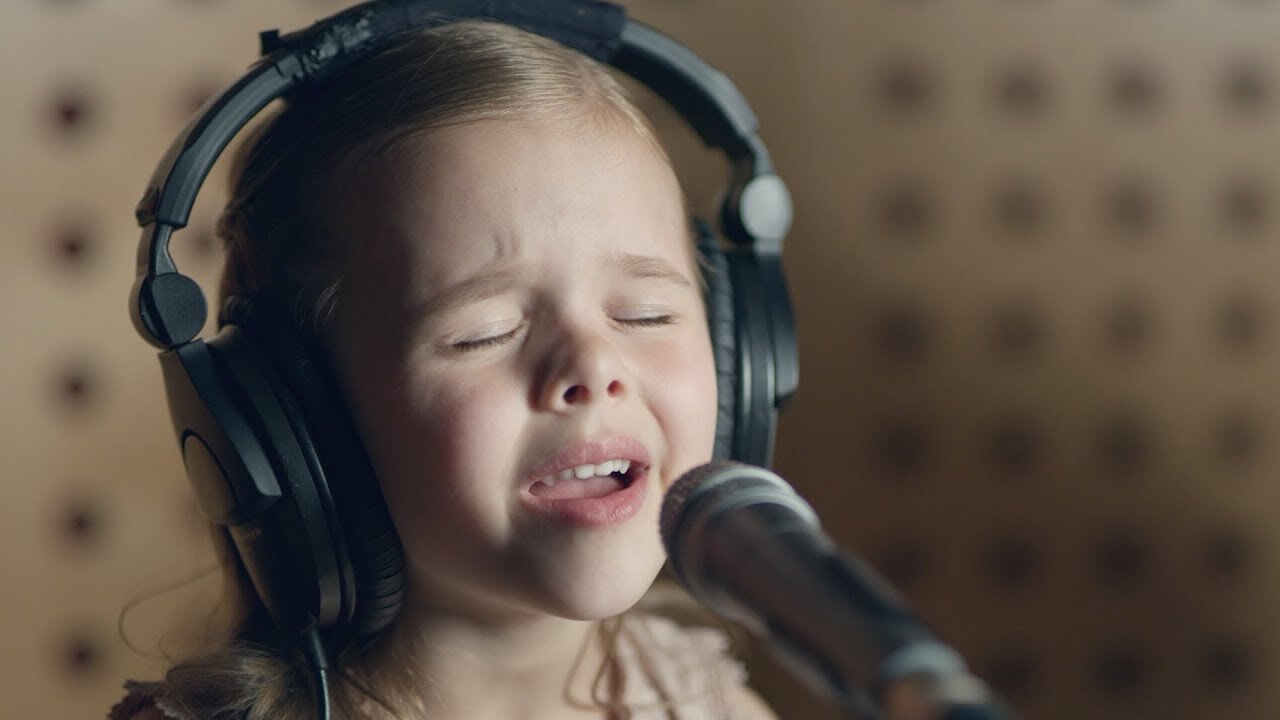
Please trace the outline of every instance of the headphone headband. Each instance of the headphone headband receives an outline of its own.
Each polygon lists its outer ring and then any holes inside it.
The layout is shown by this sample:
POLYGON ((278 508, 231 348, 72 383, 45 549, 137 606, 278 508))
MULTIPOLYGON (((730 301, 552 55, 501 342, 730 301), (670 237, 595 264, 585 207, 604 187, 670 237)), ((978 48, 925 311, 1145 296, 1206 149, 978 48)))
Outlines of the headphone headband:
POLYGON ((623 7, 593 0, 371 0, 287 36, 271 30, 261 34, 263 56, 245 76, 212 100, 175 140, 158 165, 134 214, 144 230, 138 250, 138 274, 130 304, 136 330, 151 344, 168 349, 194 338, 206 320, 205 300, 194 282, 178 273, 168 249, 170 234, 186 225, 197 194, 214 163, 239 130, 270 102, 316 82, 386 46, 392 39, 404 33, 466 19, 493 19, 548 37, 610 64, 657 91, 698 133, 709 146, 721 148, 732 161, 732 183, 726 196, 724 232, 734 242, 753 243, 759 239, 781 241, 791 222, 791 203, 785 187, 774 175, 767 149, 757 135, 757 118, 731 80, 671 38, 625 15, 623 7))

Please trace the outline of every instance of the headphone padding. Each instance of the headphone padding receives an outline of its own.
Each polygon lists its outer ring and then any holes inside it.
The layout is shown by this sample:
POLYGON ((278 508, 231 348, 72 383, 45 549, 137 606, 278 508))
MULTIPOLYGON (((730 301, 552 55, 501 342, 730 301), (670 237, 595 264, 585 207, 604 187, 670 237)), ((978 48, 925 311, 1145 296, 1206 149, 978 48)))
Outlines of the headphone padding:
POLYGON ((717 377, 718 405, 713 460, 729 460, 734 437, 736 411, 739 403, 738 392, 737 344, 733 290, 728 262, 708 224, 695 218, 696 246, 700 257, 705 287, 705 303, 717 377))

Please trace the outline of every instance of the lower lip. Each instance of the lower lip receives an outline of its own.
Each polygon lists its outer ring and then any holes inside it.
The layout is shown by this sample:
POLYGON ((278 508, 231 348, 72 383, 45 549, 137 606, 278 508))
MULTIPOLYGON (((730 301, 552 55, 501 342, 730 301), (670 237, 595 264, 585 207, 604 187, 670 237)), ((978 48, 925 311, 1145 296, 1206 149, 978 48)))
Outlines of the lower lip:
POLYGON ((635 516, 643 506, 647 493, 647 468, 636 475, 628 486, 610 494, 596 498, 546 499, 531 494, 526 490, 522 495, 522 500, 526 507, 539 514, 561 523, 586 528, 603 527, 623 523, 635 516))

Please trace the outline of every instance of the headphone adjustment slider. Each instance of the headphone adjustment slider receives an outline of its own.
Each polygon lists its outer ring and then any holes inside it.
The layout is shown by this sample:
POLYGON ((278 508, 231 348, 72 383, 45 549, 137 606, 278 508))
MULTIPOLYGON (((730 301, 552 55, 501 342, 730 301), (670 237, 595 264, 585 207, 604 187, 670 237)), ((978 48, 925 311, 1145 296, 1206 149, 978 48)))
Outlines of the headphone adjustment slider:
POLYGON ((140 227, 145 227, 156 221, 155 211, 160 197, 160 188, 155 185, 151 185, 147 190, 144 195, 135 208, 135 217, 140 227))

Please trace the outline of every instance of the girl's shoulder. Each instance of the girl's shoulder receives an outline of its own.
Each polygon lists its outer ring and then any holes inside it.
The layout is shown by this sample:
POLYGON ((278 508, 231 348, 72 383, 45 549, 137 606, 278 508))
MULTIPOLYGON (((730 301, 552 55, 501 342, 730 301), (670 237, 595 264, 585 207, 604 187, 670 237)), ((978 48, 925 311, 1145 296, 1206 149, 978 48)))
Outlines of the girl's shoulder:
POLYGON ((110 716, 110 720, 169 720, 172 716, 165 715, 155 705, 147 705, 136 711, 125 715, 114 715, 110 716))
POLYGON ((130 680, 125 685, 128 694, 109 711, 107 720, 194 720, 187 714, 182 712, 168 703, 165 694, 166 687, 163 683, 141 682, 130 680))

